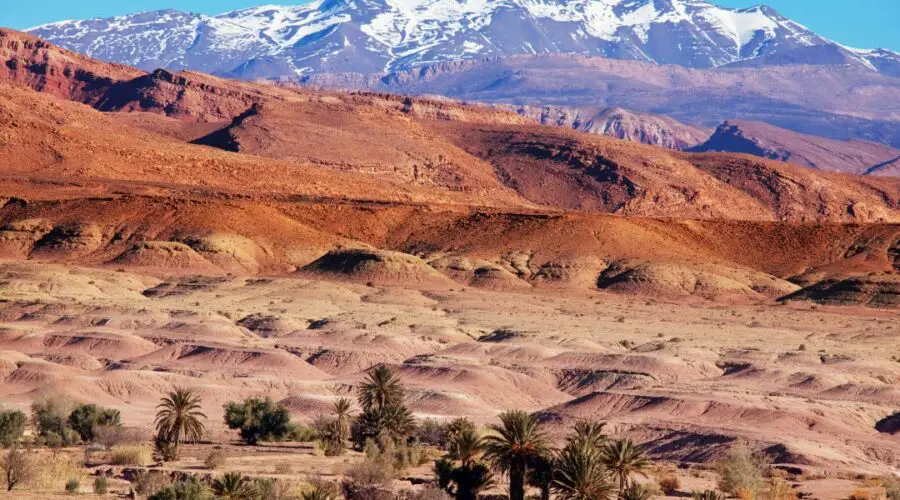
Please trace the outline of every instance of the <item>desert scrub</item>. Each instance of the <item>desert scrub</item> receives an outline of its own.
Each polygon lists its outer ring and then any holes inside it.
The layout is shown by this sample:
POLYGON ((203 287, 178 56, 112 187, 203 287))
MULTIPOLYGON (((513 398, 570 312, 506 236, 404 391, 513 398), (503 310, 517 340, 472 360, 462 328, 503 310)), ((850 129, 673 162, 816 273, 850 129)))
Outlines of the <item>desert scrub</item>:
POLYGON ((207 456, 204 461, 204 465, 207 469, 214 470, 218 469, 224 466, 227 462, 227 458, 224 452, 220 450, 212 450, 207 456))
POLYGON ((124 466, 146 466, 152 463, 152 449, 147 445, 118 445, 113 447, 110 453, 110 464, 124 466))
POLYGON ((659 479, 658 482, 660 488, 665 494, 670 495, 674 493, 678 492, 681 486, 680 481, 677 476, 673 475, 668 475, 659 479))
POLYGON ((93 486, 93 490, 95 494, 102 495, 106 494, 108 491, 108 479, 104 476, 98 476, 94 481, 93 486))
POLYGON ((69 493, 77 493, 80 488, 80 483, 78 479, 72 478, 67 481, 65 485, 65 491, 69 493))
POLYGON ((87 478, 87 472, 80 460, 75 459, 74 457, 64 453, 58 453, 34 458, 34 472, 27 484, 28 489, 48 491, 60 491, 64 489, 68 481, 73 480, 82 481, 87 478))

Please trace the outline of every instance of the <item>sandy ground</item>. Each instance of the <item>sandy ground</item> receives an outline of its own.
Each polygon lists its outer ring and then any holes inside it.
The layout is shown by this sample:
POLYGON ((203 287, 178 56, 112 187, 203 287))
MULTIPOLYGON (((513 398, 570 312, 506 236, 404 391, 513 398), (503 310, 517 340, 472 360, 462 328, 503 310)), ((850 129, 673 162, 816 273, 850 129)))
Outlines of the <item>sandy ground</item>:
MULTIPOLYGON (((517 408, 540 412, 549 430, 557 436, 575 419, 590 418, 608 422, 610 433, 629 436, 646 445, 653 457, 665 464, 693 464, 707 469, 738 436, 767 451, 774 463, 801 465, 806 476, 825 478, 801 483, 818 498, 840 498, 859 485, 846 474, 900 473, 900 436, 876 432, 875 423, 900 408, 900 321, 895 311, 826 307, 803 303, 788 304, 726 305, 705 302, 681 303, 605 293, 489 292, 447 282, 420 289, 386 287, 295 277, 182 277, 167 279, 128 272, 8 260, 0 264, 0 396, 5 407, 26 408, 35 398, 55 393, 120 409, 126 425, 149 426, 160 395, 177 385, 200 389, 216 441, 226 444, 235 438, 221 424, 222 403, 251 395, 267 395, 286 404, 296 419, 308 420, 323 412, 336 395, 350 394, 366 369, 381 362, 394 366, 409 389, 409 405, 421 417, 444 418, 463 415, 488 424, 500 410, 517 408)), ((226 448, 238 457, 227 467, 261 473, 275 461, 290 460, 293 474, 340 474, 348 459, 314 457, 311 447, 255 449, 226 448)), ((679 469, 687 488, 714 482, 707 471, 698 479, 679 469)), ((177 467, 193 469, 205 451, 188 454, 177 467)))

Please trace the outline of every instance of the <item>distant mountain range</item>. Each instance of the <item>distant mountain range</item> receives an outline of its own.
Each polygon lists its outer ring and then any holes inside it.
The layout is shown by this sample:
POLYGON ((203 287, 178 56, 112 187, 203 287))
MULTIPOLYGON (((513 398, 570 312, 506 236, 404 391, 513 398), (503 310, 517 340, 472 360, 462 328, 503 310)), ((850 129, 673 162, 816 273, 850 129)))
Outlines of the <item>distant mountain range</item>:
POLYGON ((850 49, 821 36, 765 6, 731 10, 698 0, 319 0, 303 6, 260 6, 213 16, 165 10, 112 18, 51 23, 28 30, 34 35, 89 56, 148 69, 188 69, 243 78, 273 77, 324 72, 389 72, 449 61, 524 54, 572 54, 704 68, 732 65, 813 64, 849 64, 871 71, 900 76, 900 54, 885 50, 850 49))
POLYGON ((237 79, 271 79, 282 85, 436 96, 501 105, 542 123, 676 149, 743 152, 833 171, 896 175, 900 137, 900 54, 885 49, 865 50, 850 48, 825 38, 765 6, 731 10, 698 0, 319 0, 303 6, 262 6, 211 16, 167 10, 103 19, 52 23, 29 30, 34 35, 88 56, 151 70, 158 68, 199 71, 237 79))

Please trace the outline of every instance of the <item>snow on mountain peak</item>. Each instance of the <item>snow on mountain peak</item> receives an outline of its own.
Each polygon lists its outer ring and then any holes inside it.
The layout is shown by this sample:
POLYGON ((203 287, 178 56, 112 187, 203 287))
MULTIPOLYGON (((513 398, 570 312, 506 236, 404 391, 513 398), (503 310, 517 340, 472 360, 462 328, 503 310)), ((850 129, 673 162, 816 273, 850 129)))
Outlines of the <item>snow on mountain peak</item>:
MULTIPOLYGON (((702 0, 319 0, 300 6, 264 5, 208 16, 169 10, 85 21, 65 21, 32 28, 29 32, 88 55, 151 69, 160 66, 176 69, 188 68, 240 77, 278 76, 279 72, 342 71, 367 72, 404 69, 425 64, 476 57, 530 53, 572 53, 706 68, 789 52, 806 47, 833 43, 763 5, 744 9, 723 8, 702 0)), ((885 65, 895 64, 890 56, 852 54, 851 58, 877 58, 885 65)))

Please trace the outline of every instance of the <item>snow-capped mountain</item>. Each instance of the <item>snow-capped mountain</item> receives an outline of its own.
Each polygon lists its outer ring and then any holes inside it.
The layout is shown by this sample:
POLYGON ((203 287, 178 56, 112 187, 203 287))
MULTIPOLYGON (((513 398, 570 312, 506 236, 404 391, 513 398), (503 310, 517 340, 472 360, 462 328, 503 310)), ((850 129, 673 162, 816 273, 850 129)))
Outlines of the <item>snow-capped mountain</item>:
POLYGON ((28 32, 89 56, 146 68, 188 69, 248 78, 281 76, 318 72, 376 72, 402 70, 422 65, 478 57, 517 54, 570 53, 705 68, 744 63, 781 64, 787 62, 819 64, 853 63, 890 74, 900 74, 900 54, 885 50, 852 50, 830 41, 763 5, 742 10, 723 8, 701 0, 318 0, 304 6, 262 6, 211 16, 167 10, 103 19, 58 22, 33 28, 28 32))

